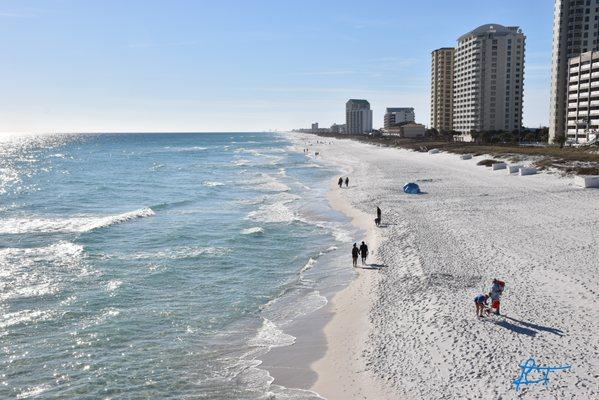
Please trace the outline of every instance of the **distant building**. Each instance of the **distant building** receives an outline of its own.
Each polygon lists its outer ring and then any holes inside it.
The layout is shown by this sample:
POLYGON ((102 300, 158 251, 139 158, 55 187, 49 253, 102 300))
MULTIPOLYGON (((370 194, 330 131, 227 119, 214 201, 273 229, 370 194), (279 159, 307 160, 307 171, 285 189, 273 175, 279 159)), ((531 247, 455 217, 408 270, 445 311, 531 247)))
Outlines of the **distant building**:
POLYGON ((346 133, 351 134, 362 134, 372 132, 372 110, 370 109, 370 105, 368 101, 360 99, 349 99, 346 104, 346 133))
POLYGON ((503 130, 507 131, 520 130, 522 126, 522 111, 524 64, 525 36, 518 27, 507 27, 497 24, 487 24, 479 27, 459 38, 454 60, 453 129, 459 132, 466 133, 473 131, 503 130))
POLYGON ((415 117, 414 108, 387 108, 386 113, 384 117, 384 128, 387 129, 391 128, 393 125, 402 123, 407 122, 411 122, 415 121, 415 117))
POLYGON ((410 138, 425 137, 425 126, 414 122, 403 122, 405 123, 395 125, 385 130, 386 135, 394 136, 398 136, 404 138, 410 138))
POLYGON ((312 130, 317 131, 319 128, 318 129, 319 125, 318 123, 312 123, 311 128, 312 130))
POLYGON ((555 0, 553 31, 552 69, 550 105, 550 121, 549 140, 552 141, 556 135, 563 135, 572 128, 566 128, 567 110, 571 103, 568 98, 568 60, 587 52, 599 50, 599 27, 598 23, 599 17, 599 8, 595 3, 591 6, 590 1, 555 0))
POLYGON ((430 127, 435 129, 440 132, 453 130, 453 85, 454 63, 454 55, 455 49, 450 47, 446 47, 432 51, 431 78, 431 104, 430 127))
POLYGON ((331 133, 342 134, 346 133, 346 125, 344 124, 333 124, 330 128, 331 133))
POLYGON ((594 139, 599 128, 599 80, 590 78, 594 76, 599 76, 599 51, 590 51, 569 59, 568 66, 568 101, 567 116, 564 120, 566 127, 566 139, 571 140, 577 143, 585 143, 594 139))

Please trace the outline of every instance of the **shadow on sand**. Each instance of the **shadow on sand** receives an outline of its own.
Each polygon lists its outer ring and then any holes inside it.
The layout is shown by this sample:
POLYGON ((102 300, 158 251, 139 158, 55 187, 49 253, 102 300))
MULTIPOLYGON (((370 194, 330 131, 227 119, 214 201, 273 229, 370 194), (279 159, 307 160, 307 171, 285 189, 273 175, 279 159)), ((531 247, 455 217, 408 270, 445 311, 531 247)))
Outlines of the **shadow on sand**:
POLYGON ((495 322, 496 325, 503 327, 512 331, 516 333, 521 334, 527 335, 533 337, 540 331, 548 332, 560 336, 564 336, 564 332, 556 328, 547 327, 516 319, 510 317, 504 316, 502 321, 495 322), (511 321, 516 323, 509 322, 511 321))
POLYGON ((548 327, 531 323, 506 316, 505 318, 521 325, 528 328, 538 331, 543 331, 551 333, 559 336, 563 336, 565 335, 563 331, 559 329, 555 328, 548 327))
POLYGON ((388 267, 387 265, 379 264, 366 264, 359 267, 362 269, 379 270, 383 268, 387 268, 388 267))

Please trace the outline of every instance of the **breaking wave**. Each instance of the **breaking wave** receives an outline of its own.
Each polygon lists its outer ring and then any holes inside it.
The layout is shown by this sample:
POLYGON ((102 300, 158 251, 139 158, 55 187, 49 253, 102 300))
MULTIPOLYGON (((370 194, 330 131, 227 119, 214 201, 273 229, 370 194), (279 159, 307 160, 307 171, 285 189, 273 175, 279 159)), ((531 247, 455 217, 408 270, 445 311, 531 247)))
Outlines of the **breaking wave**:
POLYGON ((130 221, 135 219, 149 217, 156 214, 151 208, 144 208, 120 214, 101 217, 82 217, 60 218, 11 218, 0 221, 0 233, 9 234, 38 233, 56 233, 60 232, 73 233, 82 233, 130 221))

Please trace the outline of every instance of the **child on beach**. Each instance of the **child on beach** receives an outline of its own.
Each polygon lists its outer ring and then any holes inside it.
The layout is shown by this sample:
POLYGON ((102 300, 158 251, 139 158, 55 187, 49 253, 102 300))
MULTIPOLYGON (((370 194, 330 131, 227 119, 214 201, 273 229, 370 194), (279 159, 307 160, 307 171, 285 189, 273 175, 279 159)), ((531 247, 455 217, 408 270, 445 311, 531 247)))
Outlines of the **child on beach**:
POLYGON ((488 316, 489 312, 487 305, 487 302, 489 298, 489 295, 485 294, 478 294, 480 295, 476 296, 474 300, 476 308, 476 313, 477 317, 483 317, 483 312, 485 312, 488 316))

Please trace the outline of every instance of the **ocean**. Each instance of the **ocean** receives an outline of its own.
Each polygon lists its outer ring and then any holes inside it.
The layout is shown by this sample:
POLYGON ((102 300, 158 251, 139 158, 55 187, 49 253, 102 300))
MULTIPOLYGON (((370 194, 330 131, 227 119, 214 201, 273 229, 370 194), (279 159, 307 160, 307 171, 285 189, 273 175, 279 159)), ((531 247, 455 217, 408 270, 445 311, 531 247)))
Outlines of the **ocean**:
POLYGON ((260 368, 260 357, 273 347, 293 345, 295 338, 284 331, 287 325, 327 304, 324 293, 348 282, 353 275, 345 254, 355 232, 345 217, 330 209, 324 195, 339 170, 304 154, 301 144, 280 133, 40 135, 0 141, 0 398, 78 398, 301 399, 317 398, 312 393, 275 386, 268 372, 260 368))

